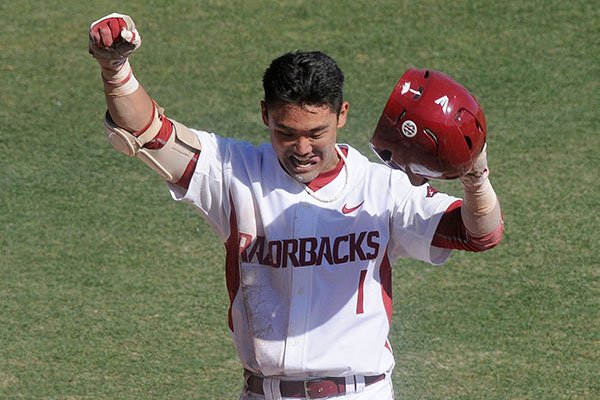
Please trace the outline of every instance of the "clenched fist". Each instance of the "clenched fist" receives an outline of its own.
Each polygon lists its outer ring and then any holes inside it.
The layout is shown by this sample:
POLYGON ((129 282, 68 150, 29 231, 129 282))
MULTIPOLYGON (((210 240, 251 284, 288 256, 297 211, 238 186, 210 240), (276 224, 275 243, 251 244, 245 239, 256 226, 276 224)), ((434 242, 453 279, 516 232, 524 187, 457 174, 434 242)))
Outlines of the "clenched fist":
POLYGON ((131 53, 141 46, 141 37, 138 32, 132 19, 126 15, 116 13, 112 13, 92 23, 89 30, 89 52, 99 63, 103 68, 117 70, 121 68, 131 53))

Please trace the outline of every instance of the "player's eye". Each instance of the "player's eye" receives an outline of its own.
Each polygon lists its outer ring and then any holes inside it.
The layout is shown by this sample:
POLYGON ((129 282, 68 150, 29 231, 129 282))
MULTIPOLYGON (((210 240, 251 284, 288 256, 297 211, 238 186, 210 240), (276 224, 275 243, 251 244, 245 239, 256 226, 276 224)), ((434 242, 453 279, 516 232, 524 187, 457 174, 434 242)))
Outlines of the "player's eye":
POLYGON ((277 131, 277 134, 284 139, 288 140, 292 140, 294 137, 294 135, 288 132, 284 131, 277 131))
POLYGON ((313 139, 319 139, 324 137, 326 133, 326 131, 325 130, 316 132, 310 137, 313 139))

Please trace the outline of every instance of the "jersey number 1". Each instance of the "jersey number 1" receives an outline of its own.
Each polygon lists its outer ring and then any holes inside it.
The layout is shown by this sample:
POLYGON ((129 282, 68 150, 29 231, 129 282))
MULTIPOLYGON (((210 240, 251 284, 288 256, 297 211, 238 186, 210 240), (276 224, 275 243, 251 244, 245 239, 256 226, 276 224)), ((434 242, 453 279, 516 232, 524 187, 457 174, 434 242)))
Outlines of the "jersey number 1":
POLYGON ((367 270, 362 270, 360 273, 358 288, 357 302, 356 311, 357 314, 363 314, 364 312, 364 284, 367 272, 367 270))

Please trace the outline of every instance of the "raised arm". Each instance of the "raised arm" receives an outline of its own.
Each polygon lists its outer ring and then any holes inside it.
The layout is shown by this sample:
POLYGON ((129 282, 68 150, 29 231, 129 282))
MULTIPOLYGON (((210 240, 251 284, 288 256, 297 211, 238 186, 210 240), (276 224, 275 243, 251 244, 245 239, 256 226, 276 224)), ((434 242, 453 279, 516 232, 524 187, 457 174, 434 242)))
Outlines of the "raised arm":
POLYGON ((477 159, 472 169, 460 178, 464 192, 463 200, 455 202, 444 214, 438 226, 432 242, 434 246, 446 248, 473 251, 484 251, 492 248, 499 244, 502 238, 503 230, 503 223, 500 204, 489 179, 489 171, 487 159, 487 145, 477 159))
POLYGON ((186 127, 166 117, 163 109, 158 106, 139 83, 133 73, 128 57, 141 46, 141 38, 132 19, 126 15, 112 13, 92 23, 89 30, 89 52, 100 65, 105 97, 108 110, 105 120, 105 126, 108 139, 115 149, 130 156, 138 157, 168 181, 187 188, 197 162, 201 147, 198 137, 186 127))
POLYGON ((152 116, 153 110, 153 101, 134 76, 128 57, 141 46, 141 38, 132 19, 128 16, 114 13, 106 16, 91 24, 89 32, 89 52, 97 61, 101 69, 101 75, 104 85, 105 98, 112 121, 117 125, 132 132, 136 132, 144 128, 152 116))

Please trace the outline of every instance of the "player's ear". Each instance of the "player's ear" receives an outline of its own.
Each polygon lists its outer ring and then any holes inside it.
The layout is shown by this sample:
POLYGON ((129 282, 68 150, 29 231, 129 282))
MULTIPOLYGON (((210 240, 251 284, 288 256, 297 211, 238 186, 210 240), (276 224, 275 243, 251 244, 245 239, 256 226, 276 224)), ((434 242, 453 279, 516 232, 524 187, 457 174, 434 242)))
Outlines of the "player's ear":
POLYGON ((264 124, 268 127, 269 125, 268 110, 265 102, 263 101, 260 102, 260 103, 262 119, 264 124))
POLYGON ((346 123, 347 115, 349 107, 349 104, 346 100, 342 105, 339 113, 338 116, 337 128, 342 128, 345 124, 346 123))

